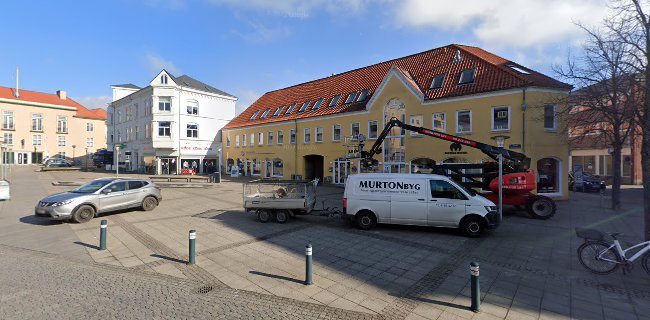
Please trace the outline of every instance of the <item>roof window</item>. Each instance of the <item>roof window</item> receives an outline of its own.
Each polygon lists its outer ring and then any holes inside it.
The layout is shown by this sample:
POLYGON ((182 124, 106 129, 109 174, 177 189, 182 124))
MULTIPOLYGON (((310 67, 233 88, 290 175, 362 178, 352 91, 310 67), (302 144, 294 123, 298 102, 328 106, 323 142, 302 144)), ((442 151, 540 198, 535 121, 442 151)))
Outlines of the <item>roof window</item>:
POLYGON ((509 67, 518 72, 524 74, 531 74, 530 72, 526 70, 521 67, 513 65, 509 65, 509 67))
POLYGON ((271 110, 272 109, 268 109, 261 115, 260 119, 262 119, 266 118, 269 113, 271 110))
POLYGON ((295 103, 291 105, 287 110, 285 114, 286 115, 291 114, 295 108, 296 107, 296 103, 295 103))
POLYGON ((476 69, 474 68, 470 69, 467 69, 463 71, 462 72, 459 80, 459 84, 467 84, 472 83, 474 82, 475 74, 476 69))
POLYGON ((369 94, 369 90, 367 89, 362 91, 361 91, 358 96, 356 100, 356 102, 361 102, 366 100, 369 94))
POLYGON ((443 86, 445 78, 445 74, 437 74, 439 75, 435 75, 432 81, 429 89, 435 89, 440 88, 443 86))
POLYGON ((255 111, 257 112, 254 112, 252 116, 250 117, 249 121, 253 121, 257 116, 259 113, 259 111, 255 111))
POLYGON ((303 112, 308 108, 311 103, 311 101, 309 100, 304 103, 303 104, 298 111, 299 112, 303 112))
POLYGON ((332 99, 329 104, 329 107, 335 107, 338 103, 339 99, 340 101, 341 96, 340 94, 336 96, 332 98, 332 99))
POLYGON ((346 105, 349 104, 353 103, 357 95, 357 92, 351 92, 348 96, 345 102, 346 105))
POLYGON ((284 108, 284 106, 280 106, 282 107, 278 107, 278 108, 273 115, 273 117, 277 117, 282 111, 284 108))
POLYGON ((324 100, 325 99, 321 98, 319 99, 315 102, 315 103, 312 108, 312 110, 316 110, 320 108, 324 100))

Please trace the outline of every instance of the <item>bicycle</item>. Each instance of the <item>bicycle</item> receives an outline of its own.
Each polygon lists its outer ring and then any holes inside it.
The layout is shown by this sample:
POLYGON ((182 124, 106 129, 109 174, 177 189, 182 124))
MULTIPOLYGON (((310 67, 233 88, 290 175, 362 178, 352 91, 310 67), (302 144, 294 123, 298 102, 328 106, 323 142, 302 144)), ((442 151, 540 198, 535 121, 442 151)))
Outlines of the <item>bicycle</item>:
POLYGON ((642 261, 642 265, 645 271, 650 275, 650 241, 641 242, 626 249, 623 249, 617 237, 621 233, 615 233, 607 234, 594 229, 580 228, 576 228, 576 234, 579 238, 583 238, 584 242, 577 250, 580 263, 587 269, 596 274, 608 274, 615 271, 622 265, 624 274, 632 271, 634 261, 643 256, 642 261), (634 250, 638 250, 631 257, 627 258, 634 250))

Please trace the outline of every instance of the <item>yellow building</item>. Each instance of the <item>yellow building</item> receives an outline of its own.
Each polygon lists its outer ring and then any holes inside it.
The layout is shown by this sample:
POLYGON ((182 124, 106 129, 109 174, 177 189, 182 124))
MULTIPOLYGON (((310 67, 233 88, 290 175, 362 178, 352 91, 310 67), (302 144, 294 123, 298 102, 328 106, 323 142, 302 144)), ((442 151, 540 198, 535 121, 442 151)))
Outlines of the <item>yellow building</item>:
MULTIPOLYGON (((395 117, 408 124, 425 127, 493 145, 492 136, 508 135, 505 147, 531 157, 531 167, 538 172, 538 192, 564 199, 567 195, 568 147, 561 117, 557 117, 571 86, 478 48, 460 45, 451 45, 388 61, 267 93, 229 123, 223 130, 223 153, 229 173, 235 166, 239 174, 290 179, 297 175, 308 179, 317 178, 336 184, 344 183, 347 175, 360 172, 359 159, 347 159, 349 145, 353 145, 360 133, 366 137, 366 150, 372 145, 388 120, 395 117)), ((458 148, 445 141, 394 128, 383 145, 383 154, 375 157, 379 162, 378 172, 426 173, 429 165, 436 163, 477 163, 491 160, 478 150, 467 147, 458 148)))
POLYGON ((49 157, 58 157, 70 159, 74 159, 77 165, 85 165, 90 158, 85 156, 86 152, 90 155, 98 149, 106 147, 106 111, 102 109, 94 109, 90 110, 68 97, 66 91, 60 90, 55 94, 51 94, 5 87, 0 87, 0 114, 2 114, 2 161, 8 164, 40 164, 43 159, 49 157))

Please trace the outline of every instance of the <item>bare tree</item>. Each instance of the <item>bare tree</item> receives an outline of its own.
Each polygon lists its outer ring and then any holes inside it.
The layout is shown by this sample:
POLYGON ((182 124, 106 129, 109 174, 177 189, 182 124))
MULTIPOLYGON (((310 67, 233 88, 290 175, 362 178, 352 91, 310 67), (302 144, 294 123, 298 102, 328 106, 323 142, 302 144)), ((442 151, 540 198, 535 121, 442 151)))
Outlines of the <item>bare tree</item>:
POLYGON ((567 109, 567 118, 569 139, 572 144, 592 144, 610 147, 612 151, 612 209, 619 210, 621 203, 621 153, 633 127, 634 112, 636 100, 633 95, 634 73, 626 60, 629 49, 627 45, 621 45, 613 34, 592 29, 579 25, 589 35, 582 47, 581 53, 576 56, 569 56, 566 66, 555 66, 554 71, 561 77, 579 89, 571 93, 570 99, 571 107, 567 109))
POLYGON ((650 18, 647 13, 650 6, 650 1, 636 0, 612 0, 612 8, 615 12, 605 20, 605 26, 607 30, 616 36, 616 41, 625 46, 629 49, 627 63, 640 75, 639 88, 638 92, 640 101, 640 107, 637 112, 636 119, 642 135, 641 161, 642 167, 645 237, 646 240, 650 240, 650 62, 650 18))

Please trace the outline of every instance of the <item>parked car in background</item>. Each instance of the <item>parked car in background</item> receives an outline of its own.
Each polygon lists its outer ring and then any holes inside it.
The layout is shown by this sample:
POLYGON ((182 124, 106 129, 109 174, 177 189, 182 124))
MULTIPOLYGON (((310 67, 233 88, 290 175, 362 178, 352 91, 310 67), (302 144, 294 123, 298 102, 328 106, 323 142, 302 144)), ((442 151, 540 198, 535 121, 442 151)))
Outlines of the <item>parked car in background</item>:
POLYGON ((101 149, 96 151, 93 155, 93 165, 99 168, 106 165, 107 164, 114 164, 113 151, 109 151, 106 149, 101 149))
POLYGON ((44 166, 47 167, 71 167, 73 166, 73 162, 65 159, 57 158, 49 158, 44 162, 44 166))
POLYGON ((35 208, 35 215, 47 217, 56 220, 71 220, 78 223, 88 222, 98 214, 117 210, 137 208, 147 211, 155 209, 162 199, 160 187, 149 180, 143 179, 117 178, 104 178, 95 180, 76 189, 66 192, 54 194, 44 198, 38 202, 35 208))
POLYGON ((606 189, 606 182, 597 175, 593 175, 587 172, 574 170, 574 171, 569 172, 569 190, 573 191, 592 192, 597 192, 606 189))

